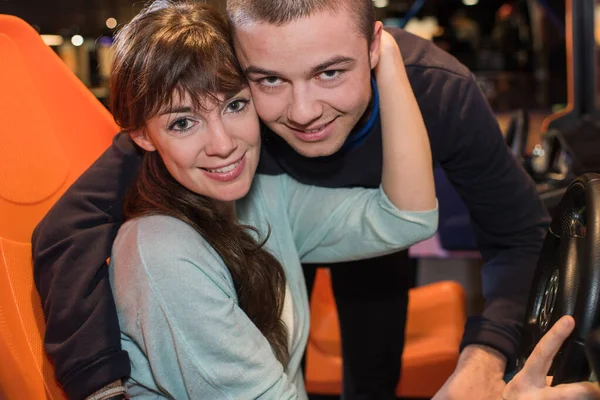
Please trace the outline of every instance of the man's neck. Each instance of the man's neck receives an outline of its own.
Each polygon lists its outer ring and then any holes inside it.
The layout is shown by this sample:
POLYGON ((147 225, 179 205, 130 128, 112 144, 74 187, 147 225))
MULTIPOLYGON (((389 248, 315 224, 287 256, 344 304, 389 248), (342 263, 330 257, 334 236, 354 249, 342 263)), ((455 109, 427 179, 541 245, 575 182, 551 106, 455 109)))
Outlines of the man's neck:
POLYGON ((358 122, 355 126, 353 130, 359 129, 364 126, 368 123, 374 111, 375 105, 375 95, 374 88, 372 88, 371 92, 371 96, 367 107, 361 118, 360 118, 358 122))
POLYGON ((341 150, 342 152, 346 152, 360 146, 366 139, 369 135, 372 127, 379 115, 379 98, 375 79, 372 76, 371 81, 371 99, 367 108, 360 119, 358 123, 354 126, 341 150))

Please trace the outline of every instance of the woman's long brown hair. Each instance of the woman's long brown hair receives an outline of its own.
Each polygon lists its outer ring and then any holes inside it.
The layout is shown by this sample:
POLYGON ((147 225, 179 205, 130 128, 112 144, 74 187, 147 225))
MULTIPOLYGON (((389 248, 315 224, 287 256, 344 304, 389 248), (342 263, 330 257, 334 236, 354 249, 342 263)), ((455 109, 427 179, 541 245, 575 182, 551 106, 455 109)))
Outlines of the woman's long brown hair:
MULTIPOLYGON (((111 77, 111 110, 116 121, 124 131, 130 132, 144 128, 145 123, 159 112, 169 107, 174 96, 189 95, 197 109, 201 109, 206 100, 216 101, 219 94, 234 95, 248 85, 231 48, 229 27, 225 19, 213 8, 200 2, 175 2, 159 0, 148 6, 118 33, 114 45, 115 52, 111 77)), ((265 240, 259 243, 253 238, 259 234, 254 228, 241 225, 221 213, 211 199, 188 190, 171 176, 157 152, 146 152, 144 158, 142 168, 124 200, 124 215, 126 219, 152 215, 168 215, 183 221, 193 227, 220 255, 230 272, 237 293, 239 305, 269 342, 277 358, 286 367, 289 359, 287 329, 281 320, 285 291, 285 273, 278 260, 263 248, 265 240)))

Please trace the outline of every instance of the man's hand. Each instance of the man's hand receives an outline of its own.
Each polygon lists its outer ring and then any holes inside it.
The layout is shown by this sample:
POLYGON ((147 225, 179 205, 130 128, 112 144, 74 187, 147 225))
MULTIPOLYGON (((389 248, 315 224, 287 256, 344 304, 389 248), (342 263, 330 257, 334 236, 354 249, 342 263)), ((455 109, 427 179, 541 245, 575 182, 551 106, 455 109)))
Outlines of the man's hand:
POLYGON ((461 400, 466 399, 489 400, 499 400, 506 385, 503 378, 506 365, 506 358, 500 353, 486 346, 476 345, 471 345, 466 347, 461 354, 456 368, 454 372, 434 397, 433 400, 461 400))
POLYGON ((535 348, 522 369, 505 388, 503 392, 502 400, 600 400, 600 389, 597 384, 589 382, 581 382, 569 384, 564 384, 553 387, 550 386, 551 380, 547 375, 553 359, 557 353, 565 339, 570 335, 574 328, 575 322, 571 316, 564 316, 545 334, 535 348))

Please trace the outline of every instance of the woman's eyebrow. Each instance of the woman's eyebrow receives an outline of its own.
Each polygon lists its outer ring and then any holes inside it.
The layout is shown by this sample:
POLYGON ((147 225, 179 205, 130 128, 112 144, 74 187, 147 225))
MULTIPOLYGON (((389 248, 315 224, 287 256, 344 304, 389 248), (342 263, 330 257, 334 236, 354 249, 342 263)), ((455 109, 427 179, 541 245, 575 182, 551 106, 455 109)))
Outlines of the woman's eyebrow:
POLYGON ((173 108, 171 108, 161 112, 160 115, 162 115, 174 113, 188 113, 193 111, 192 107, 186 106, 177 106, 173 108))

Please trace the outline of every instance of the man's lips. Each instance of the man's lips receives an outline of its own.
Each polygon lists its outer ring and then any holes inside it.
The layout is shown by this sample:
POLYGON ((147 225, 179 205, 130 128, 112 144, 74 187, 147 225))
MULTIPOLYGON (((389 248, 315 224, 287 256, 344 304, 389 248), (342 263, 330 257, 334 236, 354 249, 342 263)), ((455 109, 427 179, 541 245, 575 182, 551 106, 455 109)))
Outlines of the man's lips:
POLYGON ((309 142, 313 142, 323 140, 329 136, 332 133, 337 117, 329 122, 324 124, 319 125, 317 128, 305 129, 301 129, 287 125, 286 125, 296 136, 296 137, 302 141, 309 142))

